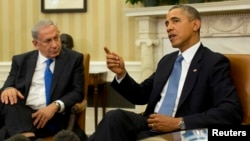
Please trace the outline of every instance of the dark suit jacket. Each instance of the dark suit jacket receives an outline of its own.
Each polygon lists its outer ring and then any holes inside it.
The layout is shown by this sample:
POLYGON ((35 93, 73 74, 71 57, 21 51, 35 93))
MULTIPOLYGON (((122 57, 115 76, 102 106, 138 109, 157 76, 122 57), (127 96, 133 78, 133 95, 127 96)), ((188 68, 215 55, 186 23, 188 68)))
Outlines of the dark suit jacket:
MULTIPOLYGON (((176 117, 184 117, 184 121, 186 125, 187 129, 208 127, 210 125, 240 124, 242 119, 242 114, 240 102, 234 86, 230 77, 230 64, 228 59, 219 53, 215 53, 201 45, 194 57, 190 65, 181 95, 176 114, 176 117)), ((179 52, 174 52, 163 57, 159 62, 155 72, 140 84, 136 82, 127 74, 120 84, 119 84, 114 80, 111 85, 124 97, 131 102, 135 104, 148 104, 143 116, 146 116, 154 112, 155 105, 160 100, 161 96, 160 94, 171 72, 174 63, 179 52)))
MULTIPOLYGON (((56 59, 55 66, 53 76, 51 91, 51 102, 57 100, 61 100, 64 102, 66 109, 67 109, 77 102, 82 101, 83 97, 83 55, 69 49, 63 48, 60 54, 56 59)), ((12 61, 11 69, 9 75, 0 92, 7 87, 14 87, 18 89, 26 98, 21 102, 25 103, 28 94, 32 79, 33 74, 35 69, 38 56, 38 51, 34 50, 20 55, 13 56, 12 61)))

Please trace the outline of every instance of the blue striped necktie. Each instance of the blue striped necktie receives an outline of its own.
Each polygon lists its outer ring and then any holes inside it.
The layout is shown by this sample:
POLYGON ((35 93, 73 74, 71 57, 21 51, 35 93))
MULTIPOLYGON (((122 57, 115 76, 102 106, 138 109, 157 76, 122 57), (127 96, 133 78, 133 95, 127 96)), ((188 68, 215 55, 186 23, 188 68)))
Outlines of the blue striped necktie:
POLYGON ((52 59, 48 59, 47 61, 46 59, 46 65, 44 78, 45 82, 45 86, 46 100, 46 105, 49 105, 50 101, 50 92, 52 79, 53 75, 50 69, 50 65, 53 61, 52 59))
POLYGON ((171 116, 173 111, 177 95, 179 83, 181 72, 181 67, 182 69, 181 63, 183 59, 183 56, 180 54, 177 58, 174 65, 173 69, 170 75, 167 90, 164 99, 158 113, 159 113, 171 116))

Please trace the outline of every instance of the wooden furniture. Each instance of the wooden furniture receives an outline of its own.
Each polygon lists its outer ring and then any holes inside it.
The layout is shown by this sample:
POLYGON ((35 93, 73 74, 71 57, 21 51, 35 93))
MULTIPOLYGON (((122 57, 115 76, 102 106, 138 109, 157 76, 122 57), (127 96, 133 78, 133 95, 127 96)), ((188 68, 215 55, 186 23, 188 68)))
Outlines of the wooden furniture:
MULTIPOLYGON (((81 129, 81 130, 85 131, 86 121, 86 115, 87 101, 88 91, 89 75, 90 57, 91 56, 87 53, 86 53, 82 55, 84 55, 84 61, 83 59, 84 71, 84 86, 83 84, 84 91, 83 96, 84 94, 84 98, 81 103, 76 103, 73 107, 72 105, 70 118, 67 129, 70 130, 72 130, 76 122, 78 122, 77 123, 81 129)), ((53 137, 48 137, 43 140, 47 141, 52 141, 53 139, 53 137)))
POLYGON ((89 86, 93 86, 94 90, 93 92, 94 96, 94 112, 95 122, 94 124, 96 129, 98 122, 98 109, 99 97, 101 94, 102 98, 102 102, 103 116, 105 115, 106 111, 107 95, 107 82, 106 80, 107 76, 107 72, 105 71, 100 72, 98 71, 91 71, 89 75, 89 86))

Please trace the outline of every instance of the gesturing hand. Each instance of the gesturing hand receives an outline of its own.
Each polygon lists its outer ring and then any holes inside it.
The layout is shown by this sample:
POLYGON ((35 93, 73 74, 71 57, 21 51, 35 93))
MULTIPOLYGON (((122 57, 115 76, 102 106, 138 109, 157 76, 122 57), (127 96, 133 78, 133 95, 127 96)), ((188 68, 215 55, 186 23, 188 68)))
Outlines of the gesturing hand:
POLYGON ((123 58, 118 56, 116 53, 112 52, 110 52, 110 50, 106 47, 104 47, 104 49, 106 53, 106 63, 108 68, 113 72, 117 74, 118 79, 124 76, 126 72, 124 63, 123 58))

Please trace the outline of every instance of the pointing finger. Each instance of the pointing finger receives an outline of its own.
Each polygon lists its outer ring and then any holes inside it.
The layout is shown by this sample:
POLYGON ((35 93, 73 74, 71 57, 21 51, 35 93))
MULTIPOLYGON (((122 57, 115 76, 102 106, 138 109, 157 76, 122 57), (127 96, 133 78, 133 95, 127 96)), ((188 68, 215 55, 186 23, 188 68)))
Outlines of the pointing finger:
POLYGON ((106 54, 110 54, 111 53, 109 49, 106 47, 104 47, 104 49, 106 53, 106 54))

